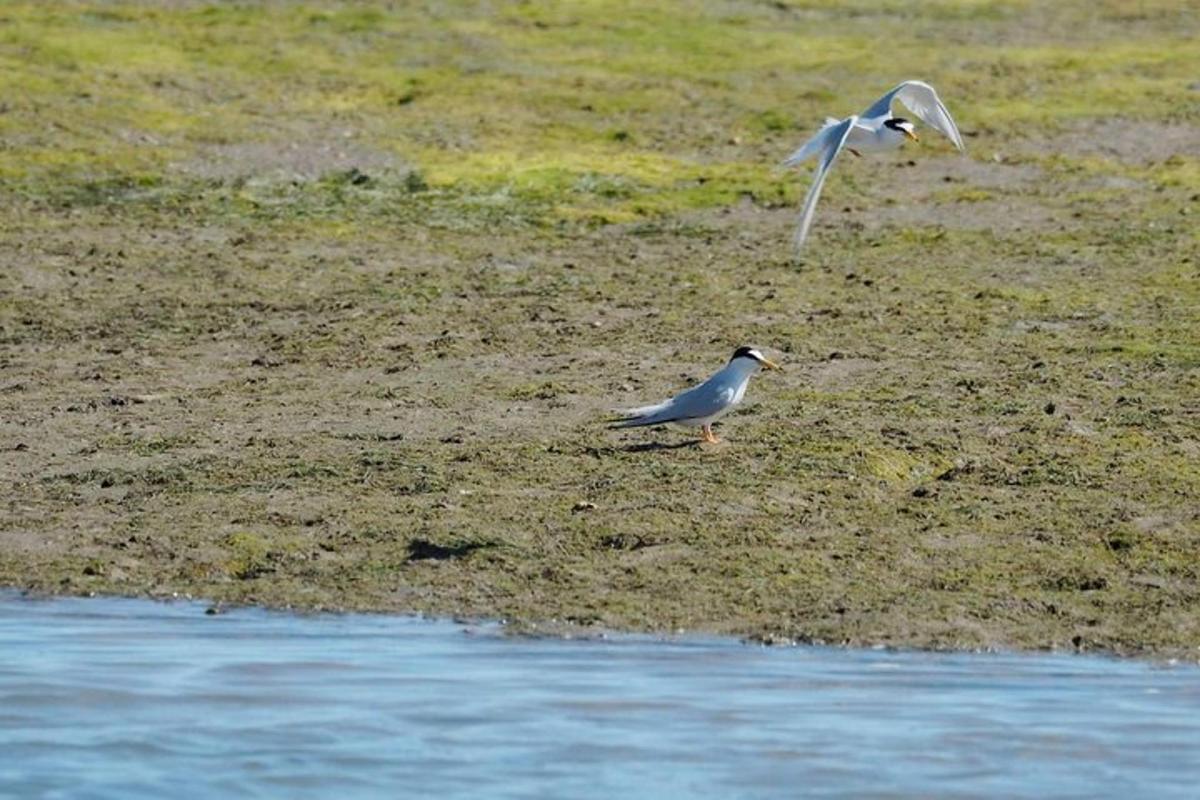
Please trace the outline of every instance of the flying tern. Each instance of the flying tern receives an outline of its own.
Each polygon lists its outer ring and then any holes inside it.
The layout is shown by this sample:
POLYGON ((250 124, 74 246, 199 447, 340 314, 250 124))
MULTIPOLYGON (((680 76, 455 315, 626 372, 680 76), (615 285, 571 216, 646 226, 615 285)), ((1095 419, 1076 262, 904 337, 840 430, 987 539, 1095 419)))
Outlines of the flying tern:
POLYGON ((867 152, 879 152, 898 148, 907 139, 919 141, 912 122, 892 114, 893 101, 898 100, 918 118, 949 138, 960 152, 965 150, 959 130, 933 87, 921 81, 909 80, 900 84, 882 96, 863 112, 840 120, 828 118, 819 132, 783 162, 786 167, 794 166, 816 156, 818 164, 804 202, 801 218, 793 238, 797 251, 802 247, 809 231, 818 198, 829 171, 842 151, 846 149, 857 155, 867 152))
POLYGON ((730 361, 720 370, 704 382, 662 403, 633 409, 622 412, 628 418, 616 422, 613 427, 633 427, 673 423, 684 426, 701 428, 701 440, 712 444, 720 441, 712 432, 711 425, 742 401, 751 377, 764 368, 776 370, 782 369, 754 347, 743 346, 736 349, 730 361))

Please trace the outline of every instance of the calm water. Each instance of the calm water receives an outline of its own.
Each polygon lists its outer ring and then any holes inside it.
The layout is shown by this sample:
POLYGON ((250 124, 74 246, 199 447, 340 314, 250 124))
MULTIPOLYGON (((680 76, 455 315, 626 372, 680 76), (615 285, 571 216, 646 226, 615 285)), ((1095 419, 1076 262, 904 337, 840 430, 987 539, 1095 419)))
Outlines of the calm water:
POLYGON ((722 640, 661 641, 637 638, 574 642, 509 638, 488 627, 383 616, 299 616, 250 610, 205 617, 202 604, 103 599, 29 600, 0 593, 0 796, 25 798, 434 797, 490 798, 781 797, 1198 797, 1200 782, 1200 669, 1074 656, 949 655, 748 646, 722 640))

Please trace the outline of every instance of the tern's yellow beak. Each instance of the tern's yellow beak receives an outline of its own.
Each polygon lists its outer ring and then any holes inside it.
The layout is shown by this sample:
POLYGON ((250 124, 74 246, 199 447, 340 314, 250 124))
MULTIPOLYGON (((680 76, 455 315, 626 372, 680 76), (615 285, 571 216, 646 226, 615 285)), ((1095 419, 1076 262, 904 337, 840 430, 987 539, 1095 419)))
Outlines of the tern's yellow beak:
POLYGON ((761 362, 764 368, 773 370, 782 371, 782 367, 766 358, 763 358, 761 362))
POLYGON ((919 142, 919 138, 916 133, 907 129, 903 129, 906 136, 915 142, 919 142))

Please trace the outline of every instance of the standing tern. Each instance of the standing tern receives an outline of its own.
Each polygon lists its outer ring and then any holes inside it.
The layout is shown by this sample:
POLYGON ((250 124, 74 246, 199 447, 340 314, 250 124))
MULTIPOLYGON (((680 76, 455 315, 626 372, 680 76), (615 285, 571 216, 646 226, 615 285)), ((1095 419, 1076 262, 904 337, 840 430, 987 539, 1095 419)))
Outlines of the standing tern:
POLYGON ((736 349, 728 364, 704 382, 662 403, 633 409, 622 412, 628 418, 615 423, 612 427, 622 428, 673 423, 689 427, 700 427, 702 442, 715 443, 720 440, 712 433, 711 425, 742 401, 751 377, 762 368, 780 370, 779 366, 768 359, 756 348, 743 346, 736 349))
POLYGON ((801 249, 807 236, 821 190, 829 171, 844 148, 857 155, 867 152, 879 152, 898 148, 906 139, 919 140, 910 121, 892 115, 893 100, 899 100, 921 120, 949 138, 960 152, 965 150, 962 138, 952 118, 932 86, 921 81, 909 80, 900 84, 882 96, 861 114, 853 115, 841 120, 827 118, 822 129, 786 160, 784 166, 791 167, 819 155, 819 162, 805 200, 799 224, 794 237, 796 250, 801 249))

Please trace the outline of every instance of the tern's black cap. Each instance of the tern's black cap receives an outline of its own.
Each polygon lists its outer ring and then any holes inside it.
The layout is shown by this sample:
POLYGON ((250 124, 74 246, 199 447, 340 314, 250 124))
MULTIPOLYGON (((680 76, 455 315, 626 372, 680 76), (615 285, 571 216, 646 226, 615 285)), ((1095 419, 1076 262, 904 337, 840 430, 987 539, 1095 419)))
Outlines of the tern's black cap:
POLYGON ((749 346, 739 346, 734 352, 731 361, 743 357, 751 358, 757 361, 763 361, 763 356, 756 348, 749 346))

